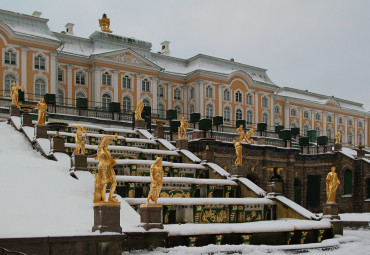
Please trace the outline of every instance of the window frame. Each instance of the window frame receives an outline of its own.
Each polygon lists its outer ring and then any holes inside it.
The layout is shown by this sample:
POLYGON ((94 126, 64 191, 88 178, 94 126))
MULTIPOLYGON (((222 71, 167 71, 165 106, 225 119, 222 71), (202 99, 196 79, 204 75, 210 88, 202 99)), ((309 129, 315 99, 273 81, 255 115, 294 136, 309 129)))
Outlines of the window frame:
POLYGON ((110 94, 108 93, 103 93, 102 97, 101 106, 103 110, 108 111, 109 109, 109 105, 112 101, 112 98, 110 94))
POLYGON ((211 85, 207 85, 206 88, 206 98, 213 98, 213 87, 211 85))
POLYGON ((38 54, 34 57, 34 69, 39 70, 46 70, 46 57, 45 57, 40 53, 38 54))
POLYGON ((231 93, 229 89, 225 89, 223 95, 223 100, 226 101, 231 101, 231 93))
POLYGON ((124 96, 122 99, 122 108, 123 112, 130 112, 131 110, 132 101, 130 97, 128 96, 124 96), (129 100, 126 100, 127 99, 129 100))
POLYGON ((75 75, 75 84, 78 85, 86 85, 86 75, 84 71, 80 70, 78 70, 75 75))
POLYGON ((248 110, 246 116, 246 123, 249 125, 253 125, 253 112, 250 110, 248 110))
POLYGON ((4 77, 4 95, 8 95, 9 96, 11 95, 12 85, 13 82, 17 83, 17 79, 16 79, 15 75, 14 75, 11 73, 7 73, 4 77), (6 89, 7 85, 7 80, 9 80, 9 90, 6 89), (7 79, 8 76, 12 76, 11 78, 7 79))
POLYGON ((131 89, 131 82, 132 80, 130 76, 128 75, 123 75, 121 81, 121 88, 124 89, 131 89))
POLYGON ((242 92, 238 90, 235 92, 235 102, 240 103, 242 103, 242 97, 243 99, 242 92))
POLYGON ((181 89, 177 87, 177 88, 174 89, 174 100, 181 100, 181 89))
POLYGON ((269 106, 268 97, 267 96, 263 96, 261 99, 261 107, 266 108, 270 107, 269 106))
POLYGON ((231 122, 231 108, 229 106, 225 106, 223 111, 224 115, 223 118, 224 122, 231 122))
POLYGON ((244 119, 243 118, 243 111, 240 109, 236 109, 235 114, 235 119, 236 121, 244 119))
POLYGON ((269 116, 268 113, 264 112, 262 115, 262 123, 266 123, 268 125, 269 116), (264 121, 265 118, 266 121, 264 121))
POLYGON ((206 110, 205 108, 206 112, 205 117, 209 119, 213 118, 214 114, 214 108, 212 104, 208 103, 207 105, 206 103, 206 110))
POLYGON ((12 49, 6 49, 4 52, 4 64, 14 66, 18 65, 17 64, 17 52, 12 49), (12 63, 12 59, 14 56, 14 63, 12 63), (8 59, 8 64, 7 62, 8 59))
POLYGON ((145 77, 142 81, 141 88, 143 92, 150 92, 150 80, 146 78, 145 77))
POLYGON ((111 87, 112 85, 112 74, 111 76, 110 72, 106 71, 102 74, 102 86, 106 86, 111 87))
POLYGON ((45 80, 41 78, 36 78, 34 82, 34 96, 36 99, 43 98, 43 97, 47 91, 46 90, 47 87, 46 84, 45 80), (42 93, 42 89, 44 92, 45 93, 42 93), (37 83, 38 81, 42 83, 37 83), (38 89, 37 86, 40 86, 38 89), (42 88, 43 86, 43 89, 42 88))

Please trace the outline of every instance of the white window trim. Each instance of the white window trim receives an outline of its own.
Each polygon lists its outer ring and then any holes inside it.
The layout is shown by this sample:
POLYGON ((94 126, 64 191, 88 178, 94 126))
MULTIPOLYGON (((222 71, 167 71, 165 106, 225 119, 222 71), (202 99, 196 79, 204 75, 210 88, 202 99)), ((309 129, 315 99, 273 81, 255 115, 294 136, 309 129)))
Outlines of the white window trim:
POLYGON ((32 70, 34 71, 43 72, 47 72, 48 74, 49 70, 49 59, 44 53, 40 52, 35 52, 37 53, 33 53, 32 58, 32 70), (39 56, 40 54, 45 60, 45 69, 39 69, 35 68, 35 57, 39 56))
POLYGON ((19 62, 20 56, 19 58, 20 54, 19 51, 14 48, 15 47, 8 47, 3 49, 2 54, 3 52, 2 65, 4 67, 15 68, 19 69, 19 65, 20 61, 19 62), (5 54, 8 50, 12 50, 16 55, 16 63, 15 65, 11 64, 6 64, 5 61, 5 54))
POLYGON ((87 84, 87 78, 88 76, 86 72, 82 69, 79 69, 75 71, 74 75, 74 79, 73 84, 76 86, 87 86, 88 82, 87 84), (85 84, 77 84, 76 79, 77 81, 77 74, 81 72, 84 76, 84 78, 85 84))

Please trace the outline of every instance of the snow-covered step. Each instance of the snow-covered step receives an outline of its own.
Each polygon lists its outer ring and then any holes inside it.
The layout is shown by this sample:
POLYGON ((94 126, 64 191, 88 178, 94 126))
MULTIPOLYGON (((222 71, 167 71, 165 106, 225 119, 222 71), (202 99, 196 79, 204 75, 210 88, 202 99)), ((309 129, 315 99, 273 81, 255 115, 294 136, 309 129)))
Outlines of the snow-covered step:
MULTIPOLYGON (((225 179, 201 179, 197 178, 179 177, 164 177, 164 183, 184 183, 202 185, 220 185, 237 186, 237 182, 229 180, 225 179)), ((117 182, 135 183, 139 182, 144 183, 150 183, 152 179, 148 176, 133 176, 117 175, 116 178, 117 182)))

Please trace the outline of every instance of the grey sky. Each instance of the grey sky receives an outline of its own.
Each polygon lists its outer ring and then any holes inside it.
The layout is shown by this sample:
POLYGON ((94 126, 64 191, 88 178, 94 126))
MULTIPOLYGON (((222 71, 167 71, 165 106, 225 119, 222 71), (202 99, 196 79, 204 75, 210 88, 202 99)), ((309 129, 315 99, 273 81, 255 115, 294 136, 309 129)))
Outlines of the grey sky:
POLYGON ((98 21, 104 11, 111 20, 111 27, 113 33, 148 41, 153 44, 152 51, 160 50, 160 42, 167 40, 171 41, 170 50, 173 57, 188 58, 200 53, 228 59, 233 58, 238 62, 268 69, 268 76, 279 86, 286 86, 342 98, 363 103, 370 111, 370 82, 369 78, 370 56, 370 13, 370 1, 314 0, 277 0, 273 1, 255 0, 223 0, 130 0, 92 0, 74 1, 66 0, 60 1, 40 0, 4 1, 0 2, 0 8, 31 15, 34 10, 42 11, 42 17, 49 19, 49 27, 54 31, 62 31, 67 22, 75 23, 74 31, 76 36, 87 37, 95 30, 99 30, 98 21))

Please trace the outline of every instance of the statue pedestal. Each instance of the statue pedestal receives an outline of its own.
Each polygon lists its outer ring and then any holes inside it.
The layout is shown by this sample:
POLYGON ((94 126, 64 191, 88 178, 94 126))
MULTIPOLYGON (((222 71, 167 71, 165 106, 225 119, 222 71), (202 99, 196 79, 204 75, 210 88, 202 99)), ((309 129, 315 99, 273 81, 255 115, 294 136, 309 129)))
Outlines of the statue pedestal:
POLYGON ((36 139, 41 138, 45 138, 45 139, 49 138, 47 136, 47 126, 45 125, 41 125, 37 124, 35 130, 35 137, 36 139))
POLYGON ((64 153, 65 151, 65 143, 64 138, 57 136, 59 137, 53 137, 52 142, 52 146, 51 150, 53 153, 56 152, 64 153))
POLYGON ((32 120, 32 116, 28 113, 23 113, 22 116, 22 126, 28 126, 33 127, 32 120))
POLYGON ((156 126, 154 130, 154 136, 160 138, 165 139, 165 134, 164 127, 162 126, 160 127, 156 126))
POLYGON ((20 111, 20 110, 17 105, 11 105, 10 108, 10 115, 13 116, 21 116, 20 111))
POLYGON ((186 139, 187 140, 181 139, 177 139, 176 142, 176 147, 180 149, 188 150, 188 140, 186 139))
POLYGON ((135 129, 146 129, 146 122, 143 120, 135 120, 135 129))
POLYGON ((77 171, 88 171, 87 164, 87 157, 86 155, 78 154, 74 154, 73 156, 72 154, 71 163, 72 166, 71 170, 72 172, 77 171))
POLYGON ((342 144, 334 144, 334 151, 341 151, 342 149, 342 144))
POLYGON ((112 203, 108 202, 108 203, 101 202, 99 203, 94 203, 94 227, 93 225, 92 230, 93 232, 98 231, 102 232, 100 233, 107 232, 113 232, 122 233, 122 229, 120 225, 120 203, 112 203))
POLYGON ((209 162, 214 162, 214 151, 212 150, 205 150, 201 152, 201 159, 204 160, 208 161, 209 162))
POLYGON ((149 229, 156 228, 163 229, 162 220, 162 205, 151 205, 147 206, 146 204, 142 204, 139 209, 141 218, 141 222, 140 226, 144 228, 144 229, 148 231, 149 229))
POLYGON ((245 176, 246 174, 246 170, 244 166, 242 165, 233 165, 230 170, 232 170, 229 172, 233 175, 241 176, 245 176))
POLYGON ((278 180, 276 181, 269 181, 268 184, 268 192, 270 193, 283 194, 283 185, 282 181, 278 181, 278 180))
POLYGON ((333 231, 334 235, 337 234, 343 235, 343 221, 340 220, 340 216, 338 215, 339 211, 339 208, 338 203, 324 203, 323 206, 323 218, 328 218, 333 226, 333 231))
POLYGON ((204 131, 196 130, 197 131, 193 131, 192 135, 192 139, 198 139, 205 138, 204 135, 204 131))

